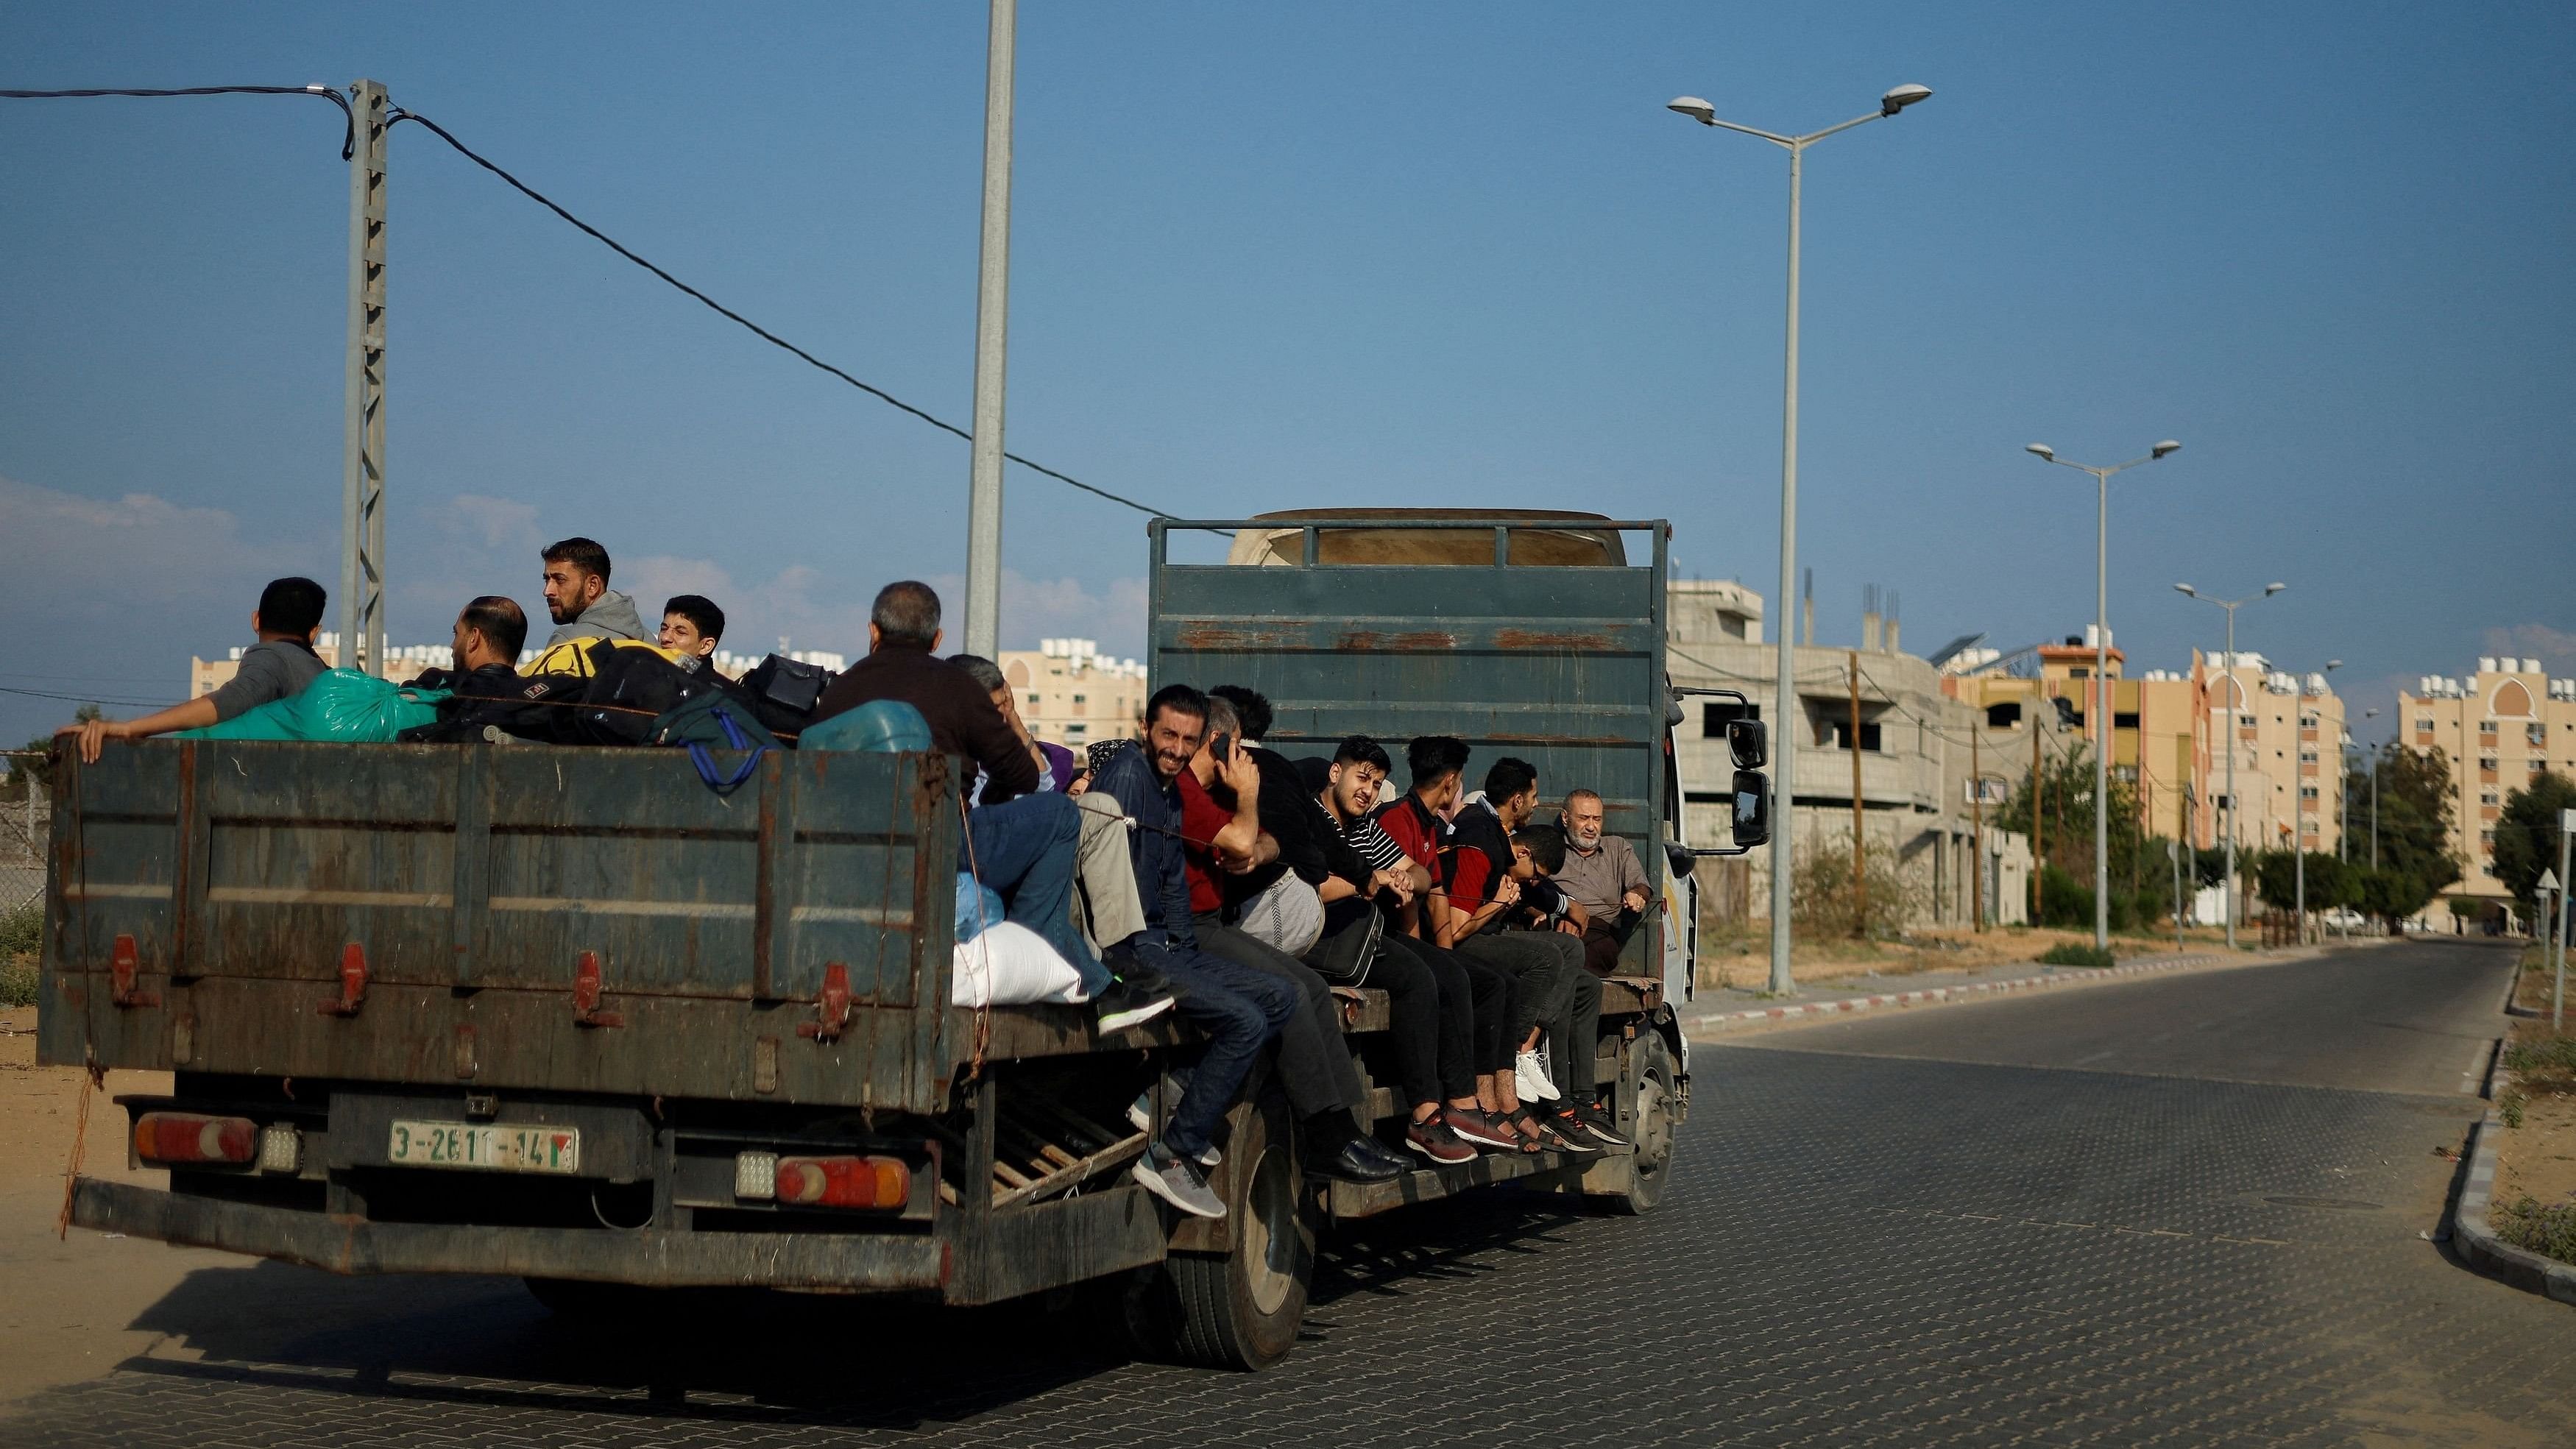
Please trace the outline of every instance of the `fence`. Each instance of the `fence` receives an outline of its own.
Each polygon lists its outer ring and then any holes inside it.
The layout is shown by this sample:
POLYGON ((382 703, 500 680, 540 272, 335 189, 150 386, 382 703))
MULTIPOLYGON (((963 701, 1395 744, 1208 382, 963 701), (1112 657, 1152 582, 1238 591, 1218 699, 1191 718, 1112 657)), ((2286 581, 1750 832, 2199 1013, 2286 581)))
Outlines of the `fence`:
MULTIPOLYGON (((50 799, 31 771, 20 768, 17 779, 20 787, 0 796, 0 912, 14 912, 42 898, 45 882, 46 843, 50 827, 50 799)), ((44 759, 42 753, 7 751, 0 754, 14 765, 44 759)))

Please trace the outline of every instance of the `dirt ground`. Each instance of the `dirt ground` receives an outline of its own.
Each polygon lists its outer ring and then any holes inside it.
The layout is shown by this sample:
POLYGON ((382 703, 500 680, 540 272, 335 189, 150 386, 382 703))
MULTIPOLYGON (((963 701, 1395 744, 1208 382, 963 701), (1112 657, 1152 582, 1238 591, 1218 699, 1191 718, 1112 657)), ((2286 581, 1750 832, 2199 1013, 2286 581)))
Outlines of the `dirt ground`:
MULTIPOLYGON (((246 1263, 232 1255, 109 1237, 77 1228, 59 1240, 55 1229, 85 1074, 77 1069, 35 1066, 35 1010, 31 1007, 0 1009, 0 1404, 57 1384, 89 1379, 140 1353, 195 1357, 158 1334, 129 1326, 194 1269, 246 1263)), ((167 1091, 167 1074, 112 1071, 103 1092, 92 1099, 83 1172, 89 1175, 160 1185, 167 1174, 127 1169, 124 1113, 109 1099, 119 1093, 167 1091)))
MULTIPOLYGON (((2544 1205, 2576 1204, 2576 1082, 2528 1076, 2516 1083, 2525 1100, 2521 1127, 2507 1130, 2500 1139, 2494 1203, 2510 1203, 2527 1194, 2544 1205)), ((2507 1044, 2543 1044, 2552 1036, 2549 1016, 2550 973, 2525 969, 2518 978, 2515 1006, 2532 1013, 2515 1019, 2507 1044)))
MULTIPOLYGON (((1792 976, 1801 980, 1829 979, 1864 973, 1891 976, 1933 971, 1975 971, 2009 963, 2034 960, 2056 944, 2092 945, 2091 932, 2012 926, 1977 931, 1967 927, 1925 929, 1891 943, 1797 939, 1793 950, 1792 976)), ((1768 922, 1755 919, 1748 929, 1701 933, 1699 985, 1756 989, 1768 984, 1768 922)), ((2176 949, 2171 934, 2149 936, 2113 935, 2112 950, 2119 957, 2169 955, 2176 949)), ((2187 930, 2186 949, 2224 950, 2223 930, 2187 930)))

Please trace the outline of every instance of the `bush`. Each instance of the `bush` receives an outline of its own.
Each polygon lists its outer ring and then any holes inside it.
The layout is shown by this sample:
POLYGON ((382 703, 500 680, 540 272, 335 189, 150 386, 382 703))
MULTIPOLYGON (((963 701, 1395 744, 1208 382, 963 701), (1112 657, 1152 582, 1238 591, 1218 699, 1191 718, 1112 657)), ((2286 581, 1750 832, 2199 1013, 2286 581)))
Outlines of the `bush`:
POLYGON ((1792 919, 1800 929, 1822 936, 1891 939, 1926 911, 1922 891, 1910 885, 1900 874, 1891 852, 1874 844, 1864 855, 1863 878, 1866 894, 1866 920, 1857 921, 1852 889, 1849 836, 1837 844, 1823 842, 1799 852, 1792 883, 1792 919))
POLYGON ((2114 962, 2113 953, 2107 949, 2069 942, 2052 946, 2037 958, 2041 964, 2098 968, 2111 966, 2114 962))
POLYGON ((31 901, 22 907, 0 914, 0 1007, 31 1005, 36 998, 42 915, 42 902, 31 901))
POLYGON ((2544 1206, 2527 1194, 2511 1204, 2500 1207, 2491 1216, 2491 1226, 2500 1239, 2523 1249, 2562 1261, 2576 1262, 2576 1205, 2544 1206))
POLYGON ((2576 1074, 2576 1037, 2562 1037, 2542 1042, 2520 1043, 2507 1046, 2503 1054, 2501 1065, 2510 1071, 2527 1076, 2545 1076, 2561 1074, 2576 1074))

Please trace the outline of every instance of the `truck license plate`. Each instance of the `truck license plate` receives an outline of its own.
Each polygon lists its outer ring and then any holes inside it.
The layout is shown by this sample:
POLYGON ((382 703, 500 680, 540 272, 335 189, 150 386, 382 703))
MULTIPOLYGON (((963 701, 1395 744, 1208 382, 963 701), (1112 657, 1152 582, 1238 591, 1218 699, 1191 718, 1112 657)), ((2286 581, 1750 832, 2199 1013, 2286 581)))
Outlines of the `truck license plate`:
POLYGON ((389 1158, 392 1164, 577 1175, 579 1160, 579 1132, 575 1129, 411 1120, 397 1120, 390 1125, 389 1158))

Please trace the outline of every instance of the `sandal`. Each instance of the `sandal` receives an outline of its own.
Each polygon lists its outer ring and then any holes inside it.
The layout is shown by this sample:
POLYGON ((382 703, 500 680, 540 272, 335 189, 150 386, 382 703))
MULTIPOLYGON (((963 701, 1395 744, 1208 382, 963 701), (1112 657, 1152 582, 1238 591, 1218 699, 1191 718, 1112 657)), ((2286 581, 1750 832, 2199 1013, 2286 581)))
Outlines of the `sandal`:
POLYGON ((1506 1124, 1515 1130, 1514 1134, 1518 1141, 1520 1151, 1525 1154, 1534 1154, 1547 1150, 1552 1144, 1549 1139, 1552 1135, 1546 1125, 1525 1104, 1505 1116, 1506 1124))

